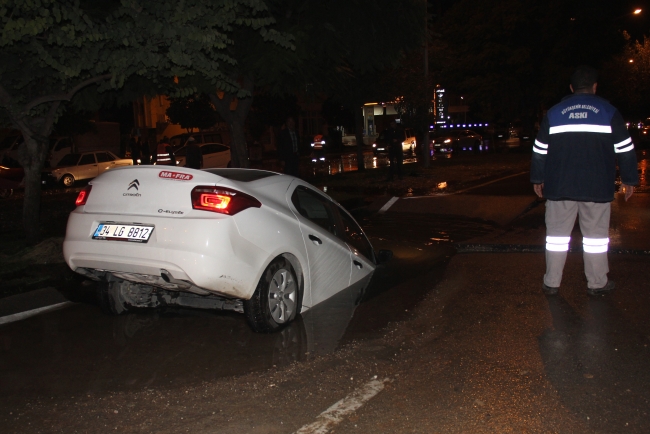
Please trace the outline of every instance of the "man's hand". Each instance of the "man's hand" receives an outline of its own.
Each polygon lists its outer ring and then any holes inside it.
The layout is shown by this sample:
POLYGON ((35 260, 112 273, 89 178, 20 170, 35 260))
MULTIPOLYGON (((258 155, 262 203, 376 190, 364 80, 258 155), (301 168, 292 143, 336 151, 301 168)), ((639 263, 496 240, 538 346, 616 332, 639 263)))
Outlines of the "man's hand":
POLYGON ((629 201, 628 200, 632 195, 634 191, 634 187, 622 183, 621 188, 624 193, 625 201, 629 201))
POLYGON ((539 198, 542 198, 543 196, 543 191, 544 183, 539 183, 541 184, 535 184, 533 185, 535 193, 536 193, 539 198))

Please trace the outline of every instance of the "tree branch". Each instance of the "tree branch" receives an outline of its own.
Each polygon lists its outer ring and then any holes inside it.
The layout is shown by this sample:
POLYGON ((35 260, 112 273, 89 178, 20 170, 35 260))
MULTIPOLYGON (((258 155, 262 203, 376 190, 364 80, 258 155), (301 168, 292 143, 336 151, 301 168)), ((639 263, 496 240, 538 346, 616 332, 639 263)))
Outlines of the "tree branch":
POLYGON ((105 74, 100 76, 99 76, 88 79, 80 83, 71 90, 66 93, 57 94, 44 96, 39 97, 33 100, 25 106, 24 114, 28 112, 33 108, 41 104, 54 101, 68 101, 81 89, 91 84, 95 83, 112 78, 114 76, 111 74, 105 74))
POLYGON ((5 107, 9 108, 11 104, 12 98, 3 85, 0 84, 0 104, 5 107))

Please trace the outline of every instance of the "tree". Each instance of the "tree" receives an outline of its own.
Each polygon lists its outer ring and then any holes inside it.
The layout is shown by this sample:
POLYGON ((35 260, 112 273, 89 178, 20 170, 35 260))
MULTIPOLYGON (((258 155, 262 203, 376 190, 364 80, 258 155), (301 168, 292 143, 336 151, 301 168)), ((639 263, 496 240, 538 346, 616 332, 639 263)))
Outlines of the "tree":
POLYGON ((627 45, 621 54, 612 59, 602 72, 598 90, 605 95, 618 107, 624 110, 624 115, 633 116, 639 119, 646 119, 650 113, 650 39, 644 37, 642 42, 632 39, 629 34, 625 34, 627 45))
POLYGON ((166 112, 172 123, 178 124, 190 132, 195 128, 203 129, 214 126, 218 119, 217 113, 211 103, 209 97, 203 94, 198 94, 185 98, 172 98, 169 107, 166 112))
POLYGON ((101 94, 117 89, 137 90, 139 84, 146 83, 148 89, 171 90, 175 97, 195 94, 197 90, 191 87, 173 86, 174 81, 199 74, 216 88, 242 96, 246 93, 223 69, 237 61, 228 53, 237 29, 252 29, 246 36, 286 46, 287 39, 271 28, 273 21, 263 0, 137 0, 116 0, 99 3, 92 0, 41 0, 37 1, 5 0, 0 8, 2 31, 0 41, 0 111, 6 122, 22 132, 25 144, 20 153, 19 160, 25 170, 25 194, 23 210, 23 221, 28 244, 34 244, 39 240, 40 176, 48 150, 48 137, 59 114, 62 102, 71 100, 86 108, 93 104, 98 105, 101 94))
MULTIPOLYGON (((394 0, 331 0, 323 3, 306 0, 268 0, 269 10, 275 21, 275 29, 283 35, 291 35, 291 45, 269 43, 255 37, 251 28, 237 27, 234 38, 240 43, 229 46, 228 53, 236 62, 225 67, 230 80, 240 85, 238 92, 216 88, 209 81, 201 80, 198 75, 179 81, 179 85, 197 87, 209 95, 216 109, 231 128, 233 166, 247 167, 245 134, 243 130, 254 96, 259 93, 272 95, 293 94, 305 94, 308 88, 313 94, 334 95, 344 104, 352 106, 359 115, 363 104, 372 94, 372 81, 374 72, 398 63, 407 48, 420 45, 423 32, 421 26, 412 25, 421 21, 418 17, 424 12, 419 0, 400 1, 398 14, 394 0)), ((361 135, 362 129, 360 122, 357 128, 359 151, 363 143, 361 135)))
POLYGON ((568 93, 568 79, 573 69, 580 64, 589 64, 597 68, 622 48, 624 42, 613 18, 618 15, 619 3, 602 0, 568 2, 561 0, 542 2, 531 0, 505 0, 498 2, 479 2, 471 0, 460 0, 438 20, 436 29, 442 42, 436 54, 440 58, 439 83, 455 93, 464 95, 474 114, 482 120, 499 121, 512 121, 522 116, 535 116, 568 93))

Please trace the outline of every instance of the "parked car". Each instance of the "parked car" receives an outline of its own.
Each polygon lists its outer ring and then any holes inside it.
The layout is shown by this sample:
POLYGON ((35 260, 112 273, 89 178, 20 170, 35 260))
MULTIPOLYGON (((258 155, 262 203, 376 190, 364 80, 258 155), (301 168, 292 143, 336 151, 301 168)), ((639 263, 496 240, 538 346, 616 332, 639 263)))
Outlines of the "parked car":
POLYGON ((17 153, 19 146, 24 142, 22 134, 10 134, 3 139, 0 143, 0 164, 13 167, 18 165, 17 158, 17 153))
MULTIPOLYGON (((404 132, 404 140, 402 143, 402 149, 404 153, 411 153, 415 150, 416 144, 416 138, 413 133, 411 129, 408 128, 403 130, 404 132)), ((381 131, 372 146, 375 155, 382 154, 386 154, 389 152, 389 148, 385 138, 385 130, 381 131)))
POLYGON ((112 168, 123 166, 132 165, 133 163, 131 159, 120 159, 112 153, 108 151, 94 151, 96 152, 74 153, 65 155, 59 162, 56 168, 52 169, 51 173, 57 182, 61 183, 66 187, 71 187, 77 181, 93 178, 112 168))
MULTIPOLYGON (((225 168, 230 166, 231 158, 230 147, 219 143, 205 143, 197 145, 200 147, 203 158, 203 168, 225 168)), ((174 152, 178 166, 185 166, 187 150, 185 146, 174 152)))
MULTIPOLYGON (((25 175, 24 170, 20 165, 8 166, 0 165, 0 199, 5 199, 13 195, 16 190, 20 190, 24 188, 24 177, 25 175)), ((41 171, 41 184, 43 188, 51 187, 51 179, 49 171, 41 171)))
POLYGON ((251 327, 258 332, 273 332, 293 321, 297 315, 350 286, 361 288, 368 283, 378 263, 391 257, 389 250, 376 253, 362 229, 343 208, 316 188, 297 178, 268 171, 245 169, 219 169, 197 170, 182 167, 132 166, 109 171, 94 179, 78 196, 76 209, 70 215, 63 247, 64 258, 72 270, 99 282, 98 298, 103 311, 112 314, 120 314, 132 308, 171 305, 230 310, 244 313, 251 327))
POLYGON ((433 146, 434 152, 446 153, 450 153, 454 151, 472 150, 477 151, 482 143, 482 136, 474 131, 464 129, 466 130, 441 130, 429 133, 430 141, 433 146))
POLYGON ((199 132, 188 134, 181 134, 172 136, 169 142, 173 150, 175 151, 181 148, 186 145, 189 137, 193 137, 197 143, 201 144, 208 143, 223 143, 225 138, 228 143, 229 133, 225 131, 222 132, 199 132))

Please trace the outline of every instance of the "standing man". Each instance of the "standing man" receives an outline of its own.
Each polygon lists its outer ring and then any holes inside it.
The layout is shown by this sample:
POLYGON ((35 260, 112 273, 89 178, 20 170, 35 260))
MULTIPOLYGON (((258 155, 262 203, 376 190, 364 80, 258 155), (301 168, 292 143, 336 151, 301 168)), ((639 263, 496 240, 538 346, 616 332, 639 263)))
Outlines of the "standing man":
POLYGON ((278 146, 279 156, 284 162, 284 173, 293 176, 299 176, 299 153, 300 139, 298 133, 295 128, 295 120, 291 116, 286 119, 285 128, 281 131, 278 146))
POLYGON ((402 129, 397 127, 397 122, 393 119, 390 123, 390 127, 385 131, 385 139, 387 142, 389 150, 389 162, 390 160, 388 181, 392 181, 395 172, 400 180, 403 178, 402 172, 403 158, 403 150, 402 143, 404 139, 404 133, 402 129))
POLYGON ((169 143, 169 139, 165 136, 160 141, 157 147, 156 160, 156 165, 175 165, 175 160, 171 151, 171 147, 169 143))
POLYGON ((634 147, 621 114, 605 100, 595 95, 597 87, 597 71, 590 67, 581 66, 572 74, 570 88, 573 93, 551 108, 544 119, 534 144, 531 168, 531 181, 538 196, 546 198, 546 270, 542 287, 546 295, 554 295, 558 292, 575 220, 578 215, 583 239, 583 259, 588 295, 606 294, 616 286, 606 275, 609 271, 607 255, 609 239, 610 202, 614 199, 617 160, 626 201, 633 195, 633 186, 638 184, 637 161, 634 147))
POLYGON ((190 136, 187 141, 186 148, 186 156, 185 167, 196 169, 201 169, 203 163, 203 159, 201 149, 196 142, 194 138, 190 136))

